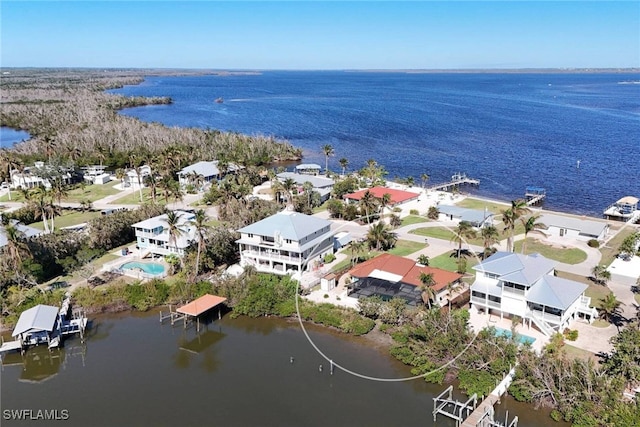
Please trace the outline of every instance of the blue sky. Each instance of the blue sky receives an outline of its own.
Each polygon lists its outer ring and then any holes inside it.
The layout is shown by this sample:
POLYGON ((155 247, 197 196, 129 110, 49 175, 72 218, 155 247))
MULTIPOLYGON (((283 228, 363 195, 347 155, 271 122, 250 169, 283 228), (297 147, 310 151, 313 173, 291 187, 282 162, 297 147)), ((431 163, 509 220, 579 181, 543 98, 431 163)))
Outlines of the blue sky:
POLYGON ((391 69, 640 67, 640 1, 559 2, 545 1, 478 1, 344 2, 288 1, 284 2, 214 1, 111 1, 45 2, 1 0, 0 5, 0 65, 4 67, 141 67, 243 69, 391 69))

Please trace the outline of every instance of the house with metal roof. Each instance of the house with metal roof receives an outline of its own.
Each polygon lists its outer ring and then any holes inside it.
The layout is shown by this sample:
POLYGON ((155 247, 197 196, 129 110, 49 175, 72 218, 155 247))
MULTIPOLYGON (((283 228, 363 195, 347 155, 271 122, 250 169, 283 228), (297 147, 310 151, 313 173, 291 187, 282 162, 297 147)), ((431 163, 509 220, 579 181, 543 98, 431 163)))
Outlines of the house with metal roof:
POLYGON ((302 174, 313 175, 317 175, 319 174, 321 170, 321 166, 317 164, 314 164, 310 163, 308 164, 301 164, 296 166, 295 169, 297 173, 302 174))
POLYGON ((350 296, 359 298, 373 296, 379 296, 384 300, 389 300, 393 298, 401 298, 406 300, 409 305, 417 306, 423 304, 421 287, 422 283, 420 279, 422 273, 431 274, 434 282, 431 287, 435 292, 434 303, 442 307, 454 298, 450 293, 449 284, 455 284, 460 282, 462 275, 437 268, 422 265, 411 259, 386 253, 380 255, 355 266, 349 273, 352 279, 352 292, 350 296))
POLYGON ((186 249, 196 237, 195 227, 190 223, 195 217, 194 213, 182 211, 174 211, 179 217, 177 225, 181 232, 174 240, 170 235, 167 221, 168 217, 166 213, 131 225, 134 228, 138 247, 142 253, 158 255, 162 256, 172 254, 180 256, 184 255, 186 249))
POLYGON ((573 238, 586 241, 591 239, 602 240, 605 238, 610 226, 606 222, 574 217, 560 215, 546 214, 542 214, 537 222, 544 223, 547 227, 544 233, 551 236, 573 238))
POLYGON ((229 162, 224 170, 221 168, 218 160, 214 160, 212 161, 200 161, 194 164, 187 166, 177 173, 179 184, 183 187, 194 184, 195 178, 197 175, 202 176, 204 184, 212 181, 222 179, 227 173, 234 173, 241 169, 241 167, 229 162))
POLYGON ((42 305, 37 305, 21 313, 18 321, 12 333, 13 337, 18 339, 24 345, 36 345, 42 343, 50 343, 52 338, 56 335, 60 333, 61 322, 59 314, 59 308, 54 306, 42 305))
POLYGON ((591 322, 597 317, 597 310, 590 306, 591 299, 583 294, 588 287, 582 283, 555 277, 555 262, 538 254, 526 255, 508 252, 498 252, 472 268, 476 271, 476 279, 471 288, 471 306, 480 311, 505 317, 519 316, 525 325, 534 325, 544 333, 549 336, 568 328, 571 322, 579 317, 591 322))
POLYGON ((305 271, 311 271, 318 266, 325 254, 333 253, 334 234, 331 230, 331 222, 323 219, 291 211, 283 211, 238 230, 241 236, 236 242, 239 246, 242 266, 252 265, 258 271, 282 275, 291 274, 297 278, 305 271))
POLYGON ((302 194, 304 191, 303 187, 305 183, 310 183, 313 187, 313 191, 319 192, 322 203, 329 198, 335 182, 333 179, 322 176, 318 176, 300 173, 284 172, 276 175, 276 177, 281 183, 288 179, 292 179, 296 184, 298 194, 302 194))
POLYGON ((481 228, 487 226, 492 225, 493 221, 493 213, 486 210, 483 211, 479 210, 465 208, 453 205, 437 205, 440 220, 448 220, 458 222, 465 221, 471 223, 473 227, 481 228))
MULTIPOLYGON (((27 238, 43 234, 43 230, 38 229, 22 224, 17 221, 10 221, 24 237, 27 238)), ((5 232, 4 227, 0 227, 0 248, 4 247, 8 242, 5 232)))

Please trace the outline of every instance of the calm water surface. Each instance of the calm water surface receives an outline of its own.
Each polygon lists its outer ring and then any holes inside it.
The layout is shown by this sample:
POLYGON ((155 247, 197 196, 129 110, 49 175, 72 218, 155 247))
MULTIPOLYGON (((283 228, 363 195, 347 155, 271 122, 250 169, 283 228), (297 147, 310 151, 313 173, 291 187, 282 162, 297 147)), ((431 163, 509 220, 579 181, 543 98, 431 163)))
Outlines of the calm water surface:
POLYGON ((609 204, 626 195, 640 196, 640 83, 640 74, 520 74, 431 74, 344 72, 271 72, 258 75, 174 77, 149 77, 142 84, 113 91, 124 95, 169 96, 175 101, 170 105, 149 106, 124 110, 123 114, 168 125, 207 128, 277 136, 303 148, 306 162, 324 163, 321 145, 332 144, 337 154, 330 159, 330 169, 341 170, 338 161, 343 156, 350 161, 350 170, 360 169, 371 157, 385 166, 389 173, 388 178, 413 176, 418 184, 423 173, 429 173, 432 183, 445 181, 458 170, 482 181, 477 194, 507 201, 523 196, 527 185, 545 186, 548 194, 547 207, 557 210, 599 216, 609 204), (214 103, 217 97, 224 97, 224 104, 214 103))
MULTIPOLYGON (((64 350, 51 352, 43 348, 31 349, 27 356, 26 368, 21 364, 9 365, 22 359, 16 354, 6 357, 2 373, 2 409, 68 409, 69 420, 56 423, 67 426, 342 426, 454 426, 441 417, 435 425, 432 420, 433 396, 446 388, 419 380, 397 383, 387 383, 364 380, 337 370, 333 376, 329 374, 328 363, 311 347, 297 324, 278 319, 224 318, 208 325, 198 336, 193 328, 186 331, 180 326, 160 325, 155 311, 142 315, 107 316, 96 319, 85 348, 76 340, 67 340, 64 350), (325 365, 322 374, 317 370, 320 364, 325 365)), ((409 370, 382 350, 374 348, 361 338, 348 337, 316 327, 308 327, 315 343, 329 356, 342 365, 366 375, 395 378, 409 376, 409 370)), ((516 412, 521 418, 520 426, 558 426, 543 413, 535 411, 528 405, 521 405, 516 412)), ((3 421, 2 426, 25 425, 29 423, 3 421)), ((506 402, 511 414, 515 413, 506 402)))
POLYGON ((0 148, 7 148, 13 146, 14 143, 29 139, 31 137, 27 132, 3 126, 0 126, 0 148))

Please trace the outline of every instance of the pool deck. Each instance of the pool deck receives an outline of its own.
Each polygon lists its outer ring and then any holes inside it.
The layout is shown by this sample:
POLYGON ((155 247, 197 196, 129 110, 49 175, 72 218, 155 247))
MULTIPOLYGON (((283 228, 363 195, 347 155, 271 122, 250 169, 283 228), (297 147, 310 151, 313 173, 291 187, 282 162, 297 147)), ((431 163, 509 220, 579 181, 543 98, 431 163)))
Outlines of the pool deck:
MULTIPOLYGON (((500 316, 492 314, 488 315, 483 313, 479 313, 474 309, 469 310, 470 316, 469 323, 474 332, 477 333, 484 328, 491 327, 501 328, 506 330, 510 330, 512 325, 511 320, 506 318, 500 320, 500 316)), ((533 342, 532 347, 538 353, 542 351, 542 349, 549 341, 548 337, 541 332, 534 328, 521 325, 518 325, 515 332, 535 339, 535 342, 533 342)))

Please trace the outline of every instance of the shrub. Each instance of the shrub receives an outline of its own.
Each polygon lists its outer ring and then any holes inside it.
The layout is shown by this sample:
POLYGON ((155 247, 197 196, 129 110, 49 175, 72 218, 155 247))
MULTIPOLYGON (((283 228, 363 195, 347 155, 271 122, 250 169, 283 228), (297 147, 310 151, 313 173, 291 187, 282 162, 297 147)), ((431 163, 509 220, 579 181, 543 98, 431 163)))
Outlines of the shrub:
POLYGON ((411 209, 410 212, 411 215, 419 215, 419 211, 416 209, 411 209))
POLYGON ((587 244, 588 244, 589 247, 595 248, 599 248, 600 244, 598 240, 594 239, 590 239, 587 244))
POLYGON ((577 340, 578 336, 578 330, 575 330, 565 329, 564 334, 565 338, 570 341, 574 341, 577 340))
POLYGON ((325 263, 329 263, 333 262, 336 258, 336 256, 335 255, 331 253, 327 253, 324 257, 323 262, 325 263))

